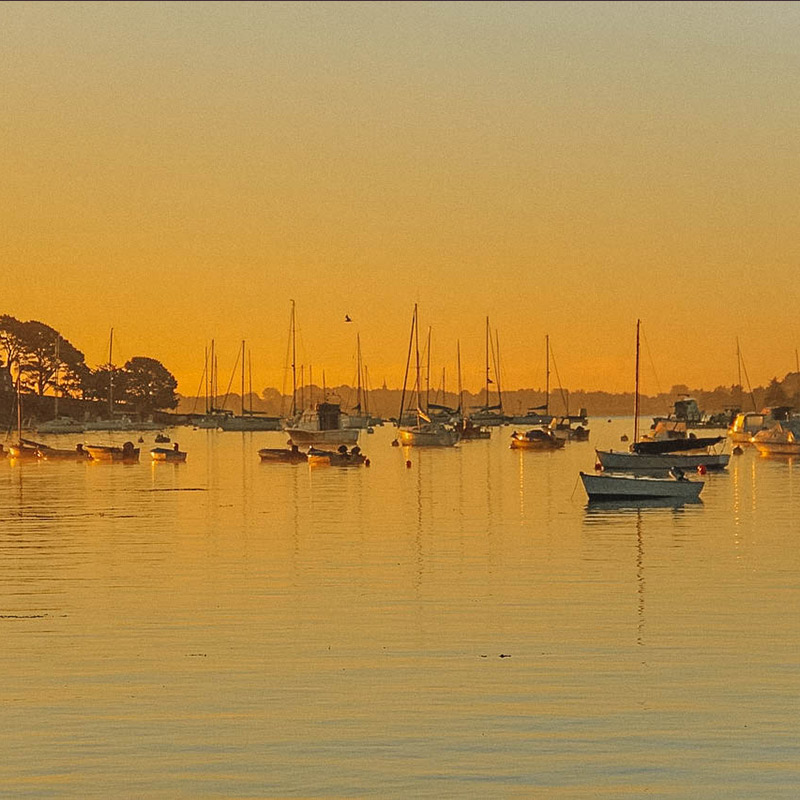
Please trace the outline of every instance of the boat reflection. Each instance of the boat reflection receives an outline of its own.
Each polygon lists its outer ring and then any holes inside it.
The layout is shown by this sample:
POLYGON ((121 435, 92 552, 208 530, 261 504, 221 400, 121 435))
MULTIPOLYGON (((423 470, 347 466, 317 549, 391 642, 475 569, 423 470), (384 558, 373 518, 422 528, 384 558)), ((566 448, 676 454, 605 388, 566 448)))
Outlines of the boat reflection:
POLYGON ((665 497, 661 498, 642 498, 620 499, 589 499, 585 508, 587 514, 604 514, 610 512, 619 512, 638 511, 644 509, 656 509, 667 508, 675 510, 680 510, 687 506, 703 506, 703 501, 699 498, 678 498, 665 497))

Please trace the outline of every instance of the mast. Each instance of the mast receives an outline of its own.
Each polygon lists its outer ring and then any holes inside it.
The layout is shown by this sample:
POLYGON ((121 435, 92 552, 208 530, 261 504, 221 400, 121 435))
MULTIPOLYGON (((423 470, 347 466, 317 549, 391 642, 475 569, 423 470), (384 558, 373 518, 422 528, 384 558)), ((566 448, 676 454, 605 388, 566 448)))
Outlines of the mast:
POLYGON ((464 409, 463 400, 463 389, 462 384, 461 363, 460 340, 457 340, 457 367, 458 389, 458 410, 463 417, 464 409))
POLYGON ((738 372, 739 401, 739 405, 740 409, 742 404, 742 396, 743 386, 742 382, 741 357, 739 339, 737 335, 736 340, 737 370, 738 372))
POLYGON ((242 361, 241 376, 241 413, 243 417, 245 414, 245 340, 242 340, 242 350, 241 357, 242 361))
POLYGON ((20 445, 22 442, 22 421, 21 398, 21 372, 19 362, 17 359, 17 375, 16 382, 17 404, 17 420, 18 442, 20 445))
POLYGON ((499 333, 496 328, 495 335, 495 353, 494 355, 495 379, 497 386, 499 411, 502 415, 503 412, 503 407, 501 383, 500 364, 499 333))
POLYGON ((549 334, 547 334, 545 338, 546 342, 546 387, 545 410, 545 415, 549 417, 549 392, 550 370, 550 355, 549 334))
POLYGON ((362 402, 362 365, 361 356, 360 333, 357 333, 357 407, 359 410, 359 414, 363 413, 362 402))
MULTIPOLYGON (((405 409, 405 399, 407 387, 408 372, 410 365, 416 325, 417 313, 417 305, 415 302, 412 318, 412 322, 407 357, 400 407, 397 423, 399 429, 403 423, 403 413, 405 409)), ((417 368, 418 366, 418 358, 417 360, 417 368)), ((384 385, 385 387, 385 378, 384 385)))
POLYGON ((301 367, 300 396, 301 402, 301 406, 305 409, 305 388, 304 367, 304 363, 301 367))
POLYGON ((203 380, 205 396, 205 412, 207 416, 210 412, 209 405, 209 381, 210 377, 209 372, 209 358, 208 345, 206 345, 204 349, 204 369, 203 380))
POLYGON ((489 363, 489 339, 490 335, 489 318, 487 314, 486 319, 485 348, 485 394, 486 392, 485 404, 488 411, 490 403, 489 398, 489 386, 490 382, 489 371, 490 370, 489 363))
POLYGON ((640 332, 640 320, 637 318, 636 337, 635 377, 635 392, 634 415, 634 422, 633 443, 638 443, 638 428, 640 408, 639 383, 640 346, 639 334, 640 332))
POLYGON ((55 383, 54 418, 58 420, 58 407, 60 384, 60 336, 57 336, 55 347, 56 369, 55 383))
POLYGON ((291 337, 292 359, 291 365, 292 367, 292 397, 291 416, 294 417, 297 411, 297 391, 296 368, 296 328, 295 305, 295 301, 291 299, 291 337))
MULTIPOLYGON (((248 388, 248 392, 252 404, 252 368, 251 351, 248 351, 248 380, 249 384, 248 388)), ((249 410, 251 415, 253 410, 251 405, 251 407, 249 410)))
POLYGON ((109 406, 109 419, 113 418, 113 374, 114 370, 112 361, 113 343, 113 326, 110 331, 109 352, 109 396, 108 400, 109 406))
POLYGON ((426 360, 426 392, 425 409, 426 415, 429 411, 430 399, 430 381, 431 359, 431 328, 429 325, 426 346, 427 357, 426 360))
MULTIPOLYGON (((418 324, 415 325, 415 351, 416 371, 417 415, 417 420, 419 425, 420 398, 421 388, 420 378, 421 380, 420 357, 419 341, 418 328, 418 324)), ((415 323, 416 323, 416 305, 415 307, 415 323)))

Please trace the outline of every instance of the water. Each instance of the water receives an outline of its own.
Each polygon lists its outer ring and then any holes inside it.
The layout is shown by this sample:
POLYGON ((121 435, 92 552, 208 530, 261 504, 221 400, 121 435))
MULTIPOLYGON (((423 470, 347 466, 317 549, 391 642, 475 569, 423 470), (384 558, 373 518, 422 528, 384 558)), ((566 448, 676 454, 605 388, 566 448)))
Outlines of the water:
MULTIPOLYGON (((186 464, 0 463, 0 709, 0 797, 220 798, 225 797, 652 797, 789 798, 799 794, 798 705, 800 463, 765 459, 748 450, 723 474, 709 474, 700 505, 630 508, 588 506, 577 472, 594 467, 594 446, 618 446, 631 421, 594 419, 591 440, 551 453, 511 451, 506 428, 452 450, 410 450, 410 470, 388 427, 361 439, 371 468, 347 469, 259 463, 257 449, 284 444, 283 434, 173 430, 189 457, 186 464)), ((65 447, 77 437, 52 437, 65 447)))

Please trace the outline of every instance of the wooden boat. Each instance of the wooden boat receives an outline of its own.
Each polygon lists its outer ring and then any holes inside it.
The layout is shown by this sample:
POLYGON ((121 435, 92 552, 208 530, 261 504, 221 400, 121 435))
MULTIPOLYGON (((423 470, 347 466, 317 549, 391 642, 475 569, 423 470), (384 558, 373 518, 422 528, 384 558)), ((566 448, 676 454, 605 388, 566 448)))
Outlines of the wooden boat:
POLYGON ((312 447, 308 452, 308 463, 313 466, 327 465, 334 466, 361 466, 367 462, 367 458, 362 454, 357 446, 348 451, 346 446, 342 445, 335 451, 329 451, 317 449, 312 447))
POLYGON ((21 439, 17 442, 7 446, 9 458, 20 460, 31 460, 38 459, 41 445, 38 443, 23 439, 21 439))
POLYGON ((139 448, 135 448, 132 442, 125 442, 123 446, 99 445, 84 445, 84 449, 88 452, 92 459, 98 461, 109 461, 127 463, 133 463, 138 462, 140 452, 139 448))
POLYGON ((787 456, 800 455, 800 441, 793 431, 777 423, 772 428, 760 431, 752 437, 751 441, 761 455, 767 456, 778 455, 787 456))
POLYGON ((691 481, 685 478, 681 472, 674 470, 669 478, 658 478, 642 476, 579 473, 585 489, 590 499, 619 500, 625 499, 664 498, 673 498, 685 500, 693 500, 698 498, 704 486, 703 481, 691 481))
POLYGON ((555 450, 565 446, 566 439, 556 437, 551 431, 540 428, 534 428, 524 432, 520 432, 514 431, 511 435, 511 442, 510 447, 514 449, 537 450, 555 450))
POLYGON ((177 450, 177 444, 172 448, 154 448, 150 450, 151 459, 155 462, 170 462, 181 463, 186 461, 187 453, 184 451, 177 450))
POLYGON ((308 460, 307 454, 299 450, 296 445, 289 449, 285 448, 263 448, 258 451, 262 463, 304 463, 308 460))
POLYGON ((46 446, 40 446, 38 453, 39 458, 44 460, 51 461, 57 460, 62 461, 86 461, 91 458, 90 454, 86 451, 82 444, 79 443, 75 449, 70 449, 54 448, 46 446))

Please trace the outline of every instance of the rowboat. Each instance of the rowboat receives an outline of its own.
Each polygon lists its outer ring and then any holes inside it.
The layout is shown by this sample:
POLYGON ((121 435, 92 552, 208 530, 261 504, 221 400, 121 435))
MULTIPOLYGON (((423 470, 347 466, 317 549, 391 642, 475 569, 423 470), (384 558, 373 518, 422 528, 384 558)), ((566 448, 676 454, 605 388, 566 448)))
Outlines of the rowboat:
POLYGON ((102 461, 110 461, 128 463, 133 463, 138 462, 140 452, 139 448, 135 448, 132 442, 125 442, 122 446, 84 445, 84 448, 89 454, 93 460, 102 461))
POLYGON ((307 461, 307 455, 303 452, 294 444, 291 449, 283 448, 263 448, 258 451, 262 463, 302 463, 307 461))
POLYGON ((177 444, 175 448, 154 448, 150 450, 151 459, 155 462, 170 462, 181 463, 186 461, 187 453, 176 449, 177 444))

